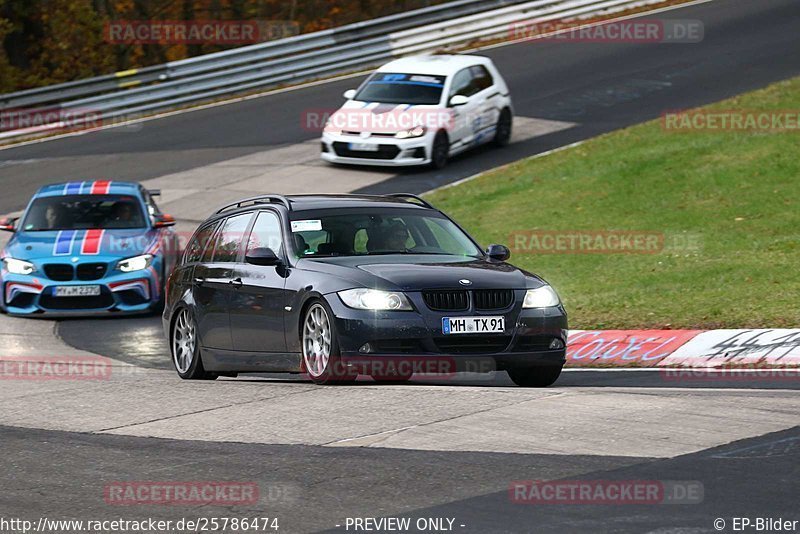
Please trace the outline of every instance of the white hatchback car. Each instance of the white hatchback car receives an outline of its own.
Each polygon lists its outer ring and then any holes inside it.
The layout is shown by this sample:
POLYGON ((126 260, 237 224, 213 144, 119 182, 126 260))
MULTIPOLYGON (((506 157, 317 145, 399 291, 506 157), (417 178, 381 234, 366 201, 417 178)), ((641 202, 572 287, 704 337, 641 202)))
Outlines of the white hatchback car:
POLYGON ((358 89, 345 92, 346 103, 328 118, 321 138, 321 158, 333 163, 390 166, 430 165, 441 169, 451 156, 487 142, 502 146, 508 144, 512 133, 513 109, 507 85, 490 59, 473 55, 428 55, 398 59, 379 68, 358 89))

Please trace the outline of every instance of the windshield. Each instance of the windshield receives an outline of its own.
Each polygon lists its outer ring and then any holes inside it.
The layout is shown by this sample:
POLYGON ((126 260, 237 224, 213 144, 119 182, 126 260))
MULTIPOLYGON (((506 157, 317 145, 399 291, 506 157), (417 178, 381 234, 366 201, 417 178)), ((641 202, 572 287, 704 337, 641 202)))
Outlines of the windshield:
POLYGON ((302 219, 291 221, 296 256, 302 257, 387 255, 394 254, 439 254, 474 257, 482 257, 481 251, 462 230, 445 217, 404 210, 394 213, 358 212, 343 214, 317 216, 305 212, 302 219))
POLYGON ((34 200, 21 227, 25 231, 41 231, 87 229, 128 229, 143 228, 147 226, 138 198, 128 195, 68 195, 66 196, 42 197, 34 200))
POLYGON ((434 105, 439 104, 446 77, 442 76, 379 72, 372 75, 362 87, 355 97, 355 100, 368 102, 425 105, 434 105))

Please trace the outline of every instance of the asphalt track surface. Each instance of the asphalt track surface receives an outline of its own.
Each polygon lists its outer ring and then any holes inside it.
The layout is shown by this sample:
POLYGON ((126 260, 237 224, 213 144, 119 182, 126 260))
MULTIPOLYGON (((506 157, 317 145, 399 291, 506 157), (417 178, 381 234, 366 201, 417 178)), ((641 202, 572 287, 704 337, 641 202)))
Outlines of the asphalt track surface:
MULTIPOLYGON (((658 117, 667 110, 684 109, 713 102, 800 74, 800 7, 795 0, 719 0, 655 15, 672 19, 697 19, 705 24, 705 39, 699 44, 566 43, 529 41, 481 52, 493 59, 509 84, 517 115, 579 123, 578 127, 501 150, 485 150, 460 157, 442 172, 405 170, 394 179, 373 187, 371 191, 423 191, 517 159, 658 117)), ((39 185, 55 181, 89 179, 99 175, 121 180, 144 180, 264 150, 268 147, 299 143, 319 136, 303 127, 303 111, 336 108, 342 103, 342 92, 360 82, 357 77, 142 123, 141 128, 113 129, 0 151, 0 213, 22 208, 39 185)))
MULTIPOLYGON (((798 380, 666 383, 656 372, 575 371, 564 374, 555 389, 536 393, 515 389, 505 375, 448 382, 376 387, 368 381, 346 388, 316 388, 301 377, 247 377, 203 385, 179 383, 169 371, 158 318, 58 321, 57 334, 70 347, 114 358, 138 373, 103 386, 6 383, 0 394, 0 473, 0 517, 94 518, 279 517, 282 532, 341 531, 347 517, 454 517, 457 532, 715 532, 714 519, 725 518, 730 532, 733 517, 800 519, 796 504, 800 466, 798 380), (690 505, 518 505, 507 498, 511 480, 698 480, 704 487, 703 503, 690 505), (122 480, 156 481, 255 480, 264 492, 277 487, 281 497, 245 507, 109 506, 103 499, 103 485, 122 480)), ((703 20, 706 31, 703 43, 690 45, 524 43, 485 51, 507 76, 519 115, 574 123, 578 126, 518 143, 502 151, 484 150, 456 159, 444 172, 406 171, 368 188, 369 192, 409 191, 421 192, 495 166, 656 117, 665 111, 702 105, 800 74, 800 5, 794 0, 720 0, 669 12, 663 17, 703 20)), ((145 122, 140 129, 109 130, 0 151, 0 212, 20 209, 39 184, 98 176, 141 181, 315 138, 301 126, 302 110, 337 107, 342 92, 359 81, 350 79, 145 122)))

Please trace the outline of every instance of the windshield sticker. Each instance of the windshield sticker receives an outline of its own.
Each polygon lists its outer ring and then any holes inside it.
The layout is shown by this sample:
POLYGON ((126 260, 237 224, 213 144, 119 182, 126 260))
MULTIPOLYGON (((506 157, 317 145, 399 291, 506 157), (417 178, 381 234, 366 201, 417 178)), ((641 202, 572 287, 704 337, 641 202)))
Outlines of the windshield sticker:
POLYGON ((370 84, 402 84, 441 87, 444 85, 445 77, 443 76, 427 75, 417 75, 388 73, 376 77, 368 82, 370 84))
POLYGON ((301 220, 297 221, 291 221, 291 228, 292 232, 320 231, 322 230, 322 224, 321 220, 301 220))

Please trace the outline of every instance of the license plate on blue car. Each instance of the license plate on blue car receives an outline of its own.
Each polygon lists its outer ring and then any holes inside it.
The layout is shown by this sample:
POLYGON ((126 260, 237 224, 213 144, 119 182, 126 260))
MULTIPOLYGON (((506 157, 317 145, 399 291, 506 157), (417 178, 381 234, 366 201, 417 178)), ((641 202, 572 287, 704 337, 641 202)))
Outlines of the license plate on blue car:
POLYGON ((85 286, 59 286, 55 288, 55 297, 72 297, 95 296, 99 296, 101 293, 101 287, 98 285, 89 285, 85 286))
POLYGON ((500 316, 495 317, 446 317, 442 319, 442 330, 443 334, 468 334, 491 333, 505 333, 504 317, 500 316))

